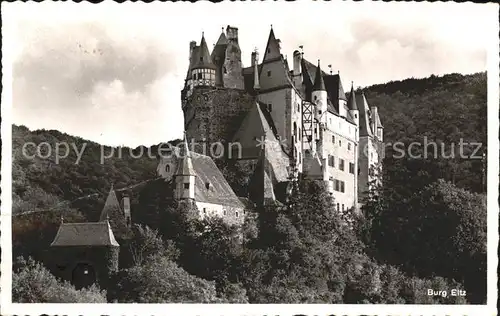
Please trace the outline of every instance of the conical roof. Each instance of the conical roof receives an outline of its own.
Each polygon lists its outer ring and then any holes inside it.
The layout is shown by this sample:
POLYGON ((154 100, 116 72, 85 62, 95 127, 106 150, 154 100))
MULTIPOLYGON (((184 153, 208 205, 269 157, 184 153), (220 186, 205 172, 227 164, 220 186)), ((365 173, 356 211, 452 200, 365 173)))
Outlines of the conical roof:
POLYGON ((347 105, 349 110, 358 110, 357 104, 356 101, 355 90, 354 92, 353 84, 352 84, 350 93, 349 98, 347 105))
POLYGON ((224 32, 225 31, 222 31, 217 42, 216 41, 216 45, 224 45, 228 44, 228 41, 226 36, 224 32))
POLYGON ((100 221, 105 221, 110 218, 117 213, 120 214, 121 210, 118 199, 112 184, 106 200, 104 206, 100 215, 100 221))
POLYGON ((193 60, 194 64, 193 69, 207 68, 212 69, 216 69, 216 68, 211 59, 209 51, 204 35, 202 35, 202 37, 200 45, 196 55, 194 57, 195 59, 193 60))
POLYGON ((313 91, 326 91, 325 84, 323 78, 319 60, 318 61, 318 65, 316 70, 315 79, 312 92, 313 91))
POLYGON ((188 144, 187 142, 186 133, 184 133, 184 138, 182 146, 179 152, 179 160, 177 168, 175 175, 179 176, 182 175, 196 175, 193 167, 191 154, 189 150, 188 144))

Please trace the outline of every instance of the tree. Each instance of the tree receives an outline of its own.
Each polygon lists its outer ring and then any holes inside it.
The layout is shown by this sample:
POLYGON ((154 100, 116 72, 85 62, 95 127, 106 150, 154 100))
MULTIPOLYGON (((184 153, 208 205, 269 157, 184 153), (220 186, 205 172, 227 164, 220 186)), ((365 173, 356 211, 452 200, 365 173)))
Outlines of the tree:
POLYGON ((130 250, 134 264, 138 266, 143 264, 145 260, 147 260, 155 255, 159 255, 170 260, 176 260, 179 255, 179 251, 175 247, 174 243, 168 239, 166 244, 158 234, 158 230, 153 230, 146 226, 136 224, 134 227, 134 236, 132 241, 130 244, 130 250))
POLYGON ((123 270, 117 275, 117 282, 116 299, 120 302, 149 303, 220 303, 225 302, 224 298, 217 297, 214 283, 194 276, 189 274, 175 263, 161 256, 154 256, 143 265, 133 267, 129 269, 123 270))

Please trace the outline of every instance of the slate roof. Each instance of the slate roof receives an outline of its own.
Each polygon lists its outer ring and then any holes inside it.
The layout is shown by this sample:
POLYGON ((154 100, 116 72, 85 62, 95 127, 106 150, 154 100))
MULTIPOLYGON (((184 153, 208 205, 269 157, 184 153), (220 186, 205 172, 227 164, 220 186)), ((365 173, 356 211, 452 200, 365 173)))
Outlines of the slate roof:
POLYGON ((113 216, 115 212, 121 213, 122 211, 117 197, 115 191, 112 186, 109 192, 103 208, 100 215, 99 221, 105 221, 113 216))
POLYGON ((178 157, 179 158, 175 175, 195 175, 191 157, 192 157, 191 152, 190 152, 185 133, 184 134, 184 139, 181 146, 178 157))
POLYGON ((357 106, 355 94, 353 86, 351 88, 351 93, 350 91, 347 105, 349 110, 358 110, 358 106, 357 106))
POLYGON ((313 90, 311 91, 326 91, 325 84, 323 78, 322 72, 320 66, 319 62, 318 60, 318 65, 316 69, 314 85, 313 86, 313 90))
POLYGON ((277 138, 277 130, 273 122, 271 115, 267 109, 265 104, 257 102, 244 119, 240 128, 235 135, 232 141, 240 143, 242 148, 244 158, 258 158, 261 154, 261 147, 257 145, 257 140, 261 141, 261 137, 265 137, 265 142, 266 158, 270 165, 269 171, 271 178, 275 181, 280 182, 288 180, 288 171, 286 167, 289 163, 290 159, 281 146, 277 138))
POLYGON ((256 167, 252 176, 250 180, 249 187, 249 198, 253 201, 257 203, 257 205, 264 205, 276 200, 273 185, 268 169, 269 169, 269 162, 267 161, 266 152, 265 148, 263 148, 256 167))
MULTIPOLYGON (((212 159, 213 158, 191 151, 190 150, 192 164, 195 176, 195 201, 216 204, 235 207, 244 208, 245 206, 236 195, 212 159), (209 183, 209 187, 207 190, 207 183, 209 183)), ((172 147, 173 151, 172 157, 177 163, 181 159, 175 158, 180 156, 180 147, 172 147)), ((166 157, 161 159, 170 159, 172 158, 166 157)), ((161 161, 158 168, 163 164, 161 161)))
POLYGON ((54 240, 51 244, 51 246, 112 246, 119 247, 109 223, 107 221, 103 222, 73 223, 62 223, 59 228, 54 240))
POLYGON ((192 69, 193 69, 205 68, 216 69, 215 65, 213 64, 205 38, 202 36, 201 42, 198 50, 197 51, 197 55, 193 54, 194 59, 193 60, 193 65, 192 69))
POLYGON ((197 177, 195 179, 195 200, 199 202, 203 202, 228 206, 242 208, 246 207, 239 199, 234 192, 224 177, 222 173, 211 158, 207 156, 192 152, 192 161, 195 173, 197 177), (209 188, 207 189, 206 184, 209 183, 209 188))

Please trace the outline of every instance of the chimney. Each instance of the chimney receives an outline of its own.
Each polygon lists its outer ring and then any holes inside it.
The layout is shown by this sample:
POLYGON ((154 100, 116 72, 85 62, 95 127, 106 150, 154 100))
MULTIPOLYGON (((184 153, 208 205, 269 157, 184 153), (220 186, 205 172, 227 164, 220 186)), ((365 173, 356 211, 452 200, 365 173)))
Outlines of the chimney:
POLYGON ((252 53, 252 59, 254 75, 254 87, 253 87, 257 94, 260 89, 259 73, 258 60, 259 56, 257 51, 256 51, 252 53))
POLYGON ((232 27, 228 25, 226 30, 227 38, 229 42, 233 42, 238 43, 238 28, 234 27, 232 27))
POLYGON ((296 75, 300 75, 301 73, 301 63, 302 55, 297 49, 293 54, 293 74, 296 75))
POLYGON ((256 63, 258 66, 259 54, 257 50, 256 48, 252 53, 251 56, 251 66, 254 67, 256 63))
POLYGON ((128 227, 131 223, 131 214, 130 203, 130 199, 128 196, 124 196, 122 199, 122 206, 124 213, 125 219, 128 227))
POLYGON ((190 48, 189 59, 191 62, 192 56, 193 51, 196 46, 196 42, 195 41, 191 41, 189 47, 190 48))

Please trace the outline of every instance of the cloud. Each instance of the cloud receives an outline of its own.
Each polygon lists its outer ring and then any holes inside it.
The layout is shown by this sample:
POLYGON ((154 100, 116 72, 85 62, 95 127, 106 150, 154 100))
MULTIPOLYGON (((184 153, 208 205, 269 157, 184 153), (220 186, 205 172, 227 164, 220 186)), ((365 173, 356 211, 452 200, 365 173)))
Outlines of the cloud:
MULTIPOLYGON (((110 36, 109 29, 97 23, 78 23, 66 25, 62 28, 58 26, 42 25, 38 24, 19 26, 24 46, 13 67, 14 71, 13 78, 14 120, 33 128, 41 128, 55 123, 58 129, 81 136, 86 136, 94 140, 105 139, 106 143, 115 143, 121 139, 122 143, 139 144, 145 140, 127 136, 135 133, 144 139, 143 130, 151 131, 152 121, 166 104, 162 100, 163 91, 170 91, 171 95, 178 96, 179 85, 167 80, 169 85, 161 89, 157 86, 174 75, 177 70, 174 55, 158 42, 146 36, 121 39, 110 36), (115 136, 100 137, 106 130, 106 135, 110 135, 112 129, 115 136)), ((171 106, 175 105, 170 98, 171 106)))

